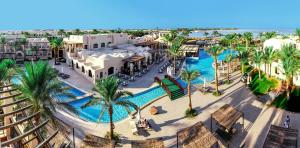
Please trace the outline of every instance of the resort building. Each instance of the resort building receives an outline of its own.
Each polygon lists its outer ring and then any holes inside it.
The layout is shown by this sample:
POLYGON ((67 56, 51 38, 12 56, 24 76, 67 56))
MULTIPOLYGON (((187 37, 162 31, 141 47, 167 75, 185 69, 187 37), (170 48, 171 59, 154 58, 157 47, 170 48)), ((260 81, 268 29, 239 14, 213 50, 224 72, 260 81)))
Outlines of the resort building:
POLYGON ((147 42, 132 44, 127 44, 132 42, 131 41, 127 34, 121 33, 115 33, 111 34, 87 35, 72 35, 68 38, 64 38, 65 48, 65 57, 68 65, 94 83, 96 80, 109 75, 120 73, 128 75, 133 75, 141 70, 146 68, 155 61, 158 61, 160 56, 159 48, 159 44, 156 42, 147 42))
MULTIPOLYGON (((292 37, 287 39, 277 38, 273 38, 265 41, 263 45, 264 49, 266 47, 273 47, 273 50, 281 50, 282 46, 284 45, 291 44, 296 47, 296 48, 300 50, 300 43, 298 42, 296 37, 292 37)), ((271 74, 271 76, 274 76, 282 80, 285 80, 284 70, 282 67, 280 60, 275 60, 277 61, 273 61, 272 66, 270 70, 271 74)), ((293 82, 295 85, 300 86, 300 77, 299 73, 298 75, 295 74, 294 78, 293 76, 293 82)), ((264 71, 264 66, 262 63, 262 66, 259 68, 264 71)), ((267 70, 268 72, 268 69, 267 70)))
POLYGON ((34 55, 39 59, 45 60, 51 58, 52 56, 52 51, 50 47, 50 44, 47 38, 27 38, 27 43, 28 41, 26 53, 26 59, 29 60, 35 57, 34 56, 34 55))

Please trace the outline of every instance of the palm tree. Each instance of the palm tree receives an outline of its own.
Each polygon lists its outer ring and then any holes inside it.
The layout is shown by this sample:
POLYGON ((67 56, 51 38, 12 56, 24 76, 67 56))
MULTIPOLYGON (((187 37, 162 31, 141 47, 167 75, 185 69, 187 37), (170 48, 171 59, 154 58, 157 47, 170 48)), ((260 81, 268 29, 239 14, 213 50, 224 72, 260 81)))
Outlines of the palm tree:
POLYGON ((82 34, 81 30, 79 29, 75 29, 73 34, 75 35, 79 35, 82 34))
POLYGON ((134 107, 137 111, 138 107, 138 106, 131 102, 127 99, 119 99, 125 96, 132 96, 134 95, 130 92, 126 91, 118 91, 118 88, 120 84, 118 79, 114 76, 107 76, 109 77, 100 80, 96 82, 95 90, 100 94, 101 98, 94 98, 82 106, 82 108, 95 105, 100 105, 101 111, 100 110, 99 120, 99 122, 105 112, 108 112, 110 119, 110 139, 113 139, 114 133, 114 129, 113 116, 114 110, 113 105, 118 105, 124 107, 129 113, 130 111, 130 107, 134 107))
POLYGON ((297 49, 292 46, 294 45, 289 44, 287 45, 283 45, 279 54, 279 58, 280 58, 286 79, 287 87, 287 99, 291 98, 290 97, 290 85, 293 85, 293 77, 298 71, 299 73, 300 65, 299 61, 300 57, 300 51, 297 49))
POLYGON ((183 80, 187 82, 188 86, 187 85, 189 100, 189 111, 192 111, 193 110, 192 106, 191 93, 191 81, 192 81, 198 77, 199 76, 199 72, 197 71, 193 71, 186 70, 182 71, 181 77, 183 80))
POLYGON ((297 28, 296 30, 296 34, 298 37, 299 42, 300 40, 300 28, 297 28))
POLYGON ((0 86, 3 86, 5 82, 10 81, 10 80, 13 76, 15 71, 14 70, 15 65, 15 61, 14 61, 10 59, 5 59, 1 61, 0 64, 0 86))
POLYGON ((230 77, 229 72, 230 74, 230 68, 231 62, 233 58, 233 56, 229 54, 229 55, 226 56, 225 61, 227 64, 227 83, 230 83, 230 77))
POLYGON ((244 74, 244 67, 247 62, 248 64, 249 56, 249 50, 246 50, 248 49, 244 46, 238 45, 236 48, 236 49, 238 52, 238 57, 240 61, 241 65, 241 73, 244 74))
POLYGON ((219 32, 215 30, 216 31, 213 31, 211 35, 214 37, 219 37, 220 35, 220 33, 219 32))
POLYGON ((277 33, 274 31, 270 32, 265 32, 264 35, 265 39, 269 39, 273 38, 277 36, 277 33))
POLYGON ((247 32, 243 33, 243 41, 244 39, 246 49, 248 50, 249 46, 253 39, 253 33, 251 32, 247 32))
POLYGON ((189 29, 184 29, 182 30, 182 34, 184 37, 188 37, 191 32, 191 30, 189 29))
POLYGON ((50 45, 53 51, 54 51, 55 63, 56 64, 57 63, 58 53, 61 48, 63 48, 63 39, 61 38, 52 38, 50 41, 50 45))
POLYGON ((272 46, 268 47, 265 47, 264 50, 263 59, 265 66, 265 72, 268 78, 271 74, 271 65, 274 59, 275 60, 277 57, 277 53, 274 49, 273 51, 273 47, 272 46), (268 73, 267 67, 269 68, 269 72, 268 73))
POLYGON ((178 36, 178 32, 175 30, 171 30, 169 34, 165 34, 162 38, 162 40, 166 42, 168 46, 171 46, 174 41, 178 36))
POLYGON ((16 40, 16 42, 15 40, 12 44, 14 51, 15 53, 19 47, 20 43, 20 42, 16 40))
POLYGON ((173 56, 173 60, 174 64, 173 62, 174 73, 176 74, 176 59, 179 55, 180 57, 181 52, 180 54, 180 48, 183 42, 184 38, 178 37, 172 41, 171 45, 167 50, 170 55, 173 56))
POLYGON ((91 32, 91 34, 98 34, 99 32, 97 29, 93 29, 91 32))
POLYGON ((37 63, 29 62, 25 63, 24 69, 18 69, 17 71, 19 76, 17 78, 21 82, 16 86, 18 89, 25 97, 27 97, 29 102, 33 105, 31 109, 32 112, 40 112, 40 114, 35 117, 35 124, 37 125, 40 123, 41 117, 50 118, 55 122, 53 113, 55 112, 57 107, 63 107, 70 110, 76 114, 76 110, 71 106, 66 103, 61 103, 54 100, 54 97, 58 95, 64 95, 74 99, 74 96, 66 91, 70 88, 64 86, 62 82, 57 79, 57 75, 54 70, 47 62, 39 61, 37 63))
POLYGON ((22 50, 25 51, 25 47, 27 43, 28 43, 26 38, 21 38, 19 41, 20 45, 22 46, 22 50))
POLYGON ((5 51, 5 46, 7 42, 5 37, 1 36, 0 37, 0 43, 2 47, 2 50, 5 51))
POLYGON ((219 83, 218 85, 219 81, 218 83, 218 56, 223 52, 224 48, 221 46, 215 45, 206 50, 209 54, 213 57, 215 66, 215 78, 216 90, 215 94, 218 95, 220 95, 218 87, 219 83))
POLYGON ((252 61, 255 65, 255 66, 259 73, 259 79, 261 79, 261 70, 260 69, 262 61, 263 56, 263 52, 257 49, 256 49, 253 54, 252 57, 252 61))
POLYGON ((63 37, 66 33, 64 29, 59 29, 57 33, 59 36, 63 37))

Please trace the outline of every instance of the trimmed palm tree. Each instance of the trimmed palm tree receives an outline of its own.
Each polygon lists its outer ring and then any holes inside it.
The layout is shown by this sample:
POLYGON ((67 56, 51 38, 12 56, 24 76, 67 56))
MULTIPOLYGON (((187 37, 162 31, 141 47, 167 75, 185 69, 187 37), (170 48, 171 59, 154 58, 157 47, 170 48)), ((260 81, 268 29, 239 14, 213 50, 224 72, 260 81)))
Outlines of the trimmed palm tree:
POLYGON ((230 68, 231 62, 233 58, 233 56, 229 54, 229 56, 228 54, 225 58, 225 62, 227 63, 227 83, 230 83, 230 68))
POLYGON ((96 98, 96 97, 92 99, 81 107, 83 108, 96 105, 100 105, 101 111, 98 119, 100 123, 100 121, 103 116, 105 112, 108 112, 110 120, 110 139, 114 139, 114 125, 113 116, 114 110, 113 105, 118 105, 124 107, 129 113, 131 107, 137 110, 138 106, 131 102, 127 99, 119 99, 126 96, 132 96, 134 95, 130 92, 126 91, 118 91, 118 88, 120 84, 118 79, 114 76, 108 76, 108 77, 97 81, 96 83, 95 90, 100 94, 101 98, 96 98))
POLYGON ((194 71, 184 70, 183 72, 182 70, 181 78, 185 81, 186 81, 188 85, 187 87, 189 99, 189 105, 188 112, 194 112, 193 110, 191 96, 191 82, 199 76, 199 72, 198 71, 194 71))
POLYGON ((211 47, 206 50, 213 58, 214 59, 215 71, 215 84, 216 90, 215 94, 218 95, 220 95, 219 88, 218 89, 219 84, 218 77, 218 56, 222 53, 224 49, 223 47, 218 45, 215 45, 211 47))
POLYGON ((0 43, 2 48, 1 48, 4 52, 5 50, 5 46, 7 42, 5 37, 1 36, 0 37, 0 43))
POLYGON ((290 84, 292 87, 293 83, 293 77, 298 71, 299 73, 300 65, 300 61, 299 63, 300 55, 300 51, 297 49, 292 46, 294 45, 289 44, 287 45, 283 45, 279 54, 279 57, 281 61, 283 69, 284 69, 284 74, 286 78, 287 88, 287 99, 291 98, 290 97, 290 84))
POLYGON ((53 38, 51 39, 50 40, 50 44, 51 48, 54 52, 55 65, 57 63, 58 53, 61 48, 63 48, 63 39, 61 38, 53 38))
POLYGON ((265 47, 263 53, 264 51, 263 58, 263 59, 265 67, 265 72, 268 78, 271 74, 271 68, 273 60, 275 60, 277 57, 277 53, 274 49, 273 51, 273 47, 271 46, 269 47, 265 47), (269 70, 266 69, 269 68, 269 70))
POLYGON ((36 126, 41 122, 41 118, 50 118, 55 123, 55 119, 53 113, 55 112, 57 107, 62 107, 72 111, 72 112, 77 113, 75 109, 67 103, 63 103, 55 101, 54 97, 56 96, 63 95, 68 97, 72 99, 74 96, 67 91, 70 87, 65 87, 63 83, 57 79, 57 75, 54 70, 47 62, 39 61, 37 63, 29 62, 25 63, 24 69, 17 69, 18 75, 17 79, 19 79, 20 83, 16 85, 19 91, 26 97, 27 97, 29 102, 33 105, 31 109, 32 112, 40 112, 40 114, 34 118, 36 126))
POLYGON ((251 59, 254 64, 255 64, 255 68, 258 70, 259 74, 259 79, 261 79, 261 69, 260 71, 263 56, 263 52, 257 49, 256 49, 253 54, 251 58, 253 59, 251 59))

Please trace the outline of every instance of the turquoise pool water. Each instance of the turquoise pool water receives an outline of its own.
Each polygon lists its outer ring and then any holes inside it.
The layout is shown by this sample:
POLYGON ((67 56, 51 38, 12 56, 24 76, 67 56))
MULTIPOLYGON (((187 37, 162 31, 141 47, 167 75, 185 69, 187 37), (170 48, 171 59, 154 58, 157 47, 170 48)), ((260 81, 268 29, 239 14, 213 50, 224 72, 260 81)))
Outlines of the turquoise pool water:
MULTIPOLYGON (((69 85, 65 83, 64 82, 64 86, 69 87, 71 88, 67 90, 67 92, 75 96, 75 97, 79 97, 85 95, 85 93, 73 87, 72 87, 69 85)), ((60 101, 64 102, 65 101, 69 101, 73 100, 68 97, 69 96, 63 95, 58 95, 54 97, 60 101)))
MULTIPOLYGON (((91 99, 91 97, 87 97, 79 100, 73 101, 68 104, 72 105, 78 112, 80 117, 81 118, 88 121, 97 122, 99 121, 98 118, 100 113, 101 107, 101 105, 95 105, 90 107, 82 108, 80 107, 83 105, 91 99)), ((142 92, 134 95, 133 97, 129 97, 121 98, 119 99, 128 99, 135 104, 140 107, 148 103, 153 100, 166 94, 164 90, 160 87, 159 86, 152 88, 142 92)), ((128 117, 128 113, 127 113, 126 109, 118 105, 114 105, 113 121, 119 121, 128 117)), ((108 123, 109 121, 109 117, 108 112, 105 112, 101 119, 100 120, 100 122, 104 123, 108 123)), ((135 109, 131 108, 131 112, 135 109)))
MULTIPOLYGON (((214 80, 214 73, 215 71, 212 65, 214 61, 213 59, 205 50, 201 49, 199 51, 199 56, 197 57, 186 58, 186 68, 189 70, 196 70, 200 72, 200 76, 194 80, 193 79, 192 84, 202 84, 204 83, 204 79, 208 82, 214 80)), ((231 51, 229 50, 225 50, 222 54, 218 56, 218 60, 223 60, 225 59, 227 55, 229 55, 231 51)), ((178 80, 182 86, 186 87, 186 83, 183 80, 179 79, 178 80)), ((236 52, 232 51, 233 54, 236 54, 236 52)))

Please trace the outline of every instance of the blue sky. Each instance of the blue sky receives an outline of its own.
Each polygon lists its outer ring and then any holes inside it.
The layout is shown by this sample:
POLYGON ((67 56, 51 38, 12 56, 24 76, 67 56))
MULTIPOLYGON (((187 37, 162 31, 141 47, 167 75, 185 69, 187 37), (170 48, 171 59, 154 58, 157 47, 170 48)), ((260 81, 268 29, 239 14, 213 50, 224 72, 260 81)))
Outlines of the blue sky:
POLYGON ((227 27, 250 28, 293 28, 300 27, 300 8, 300 0, 204 0, 113 0, 3 0, 1 3, 0 30, 15 29, 57 29, 61 28, 68 29, 73 29, 77 28, 84 29, 102 28, 106 29, 127 28, 155 28, 198 27, 227 27))

